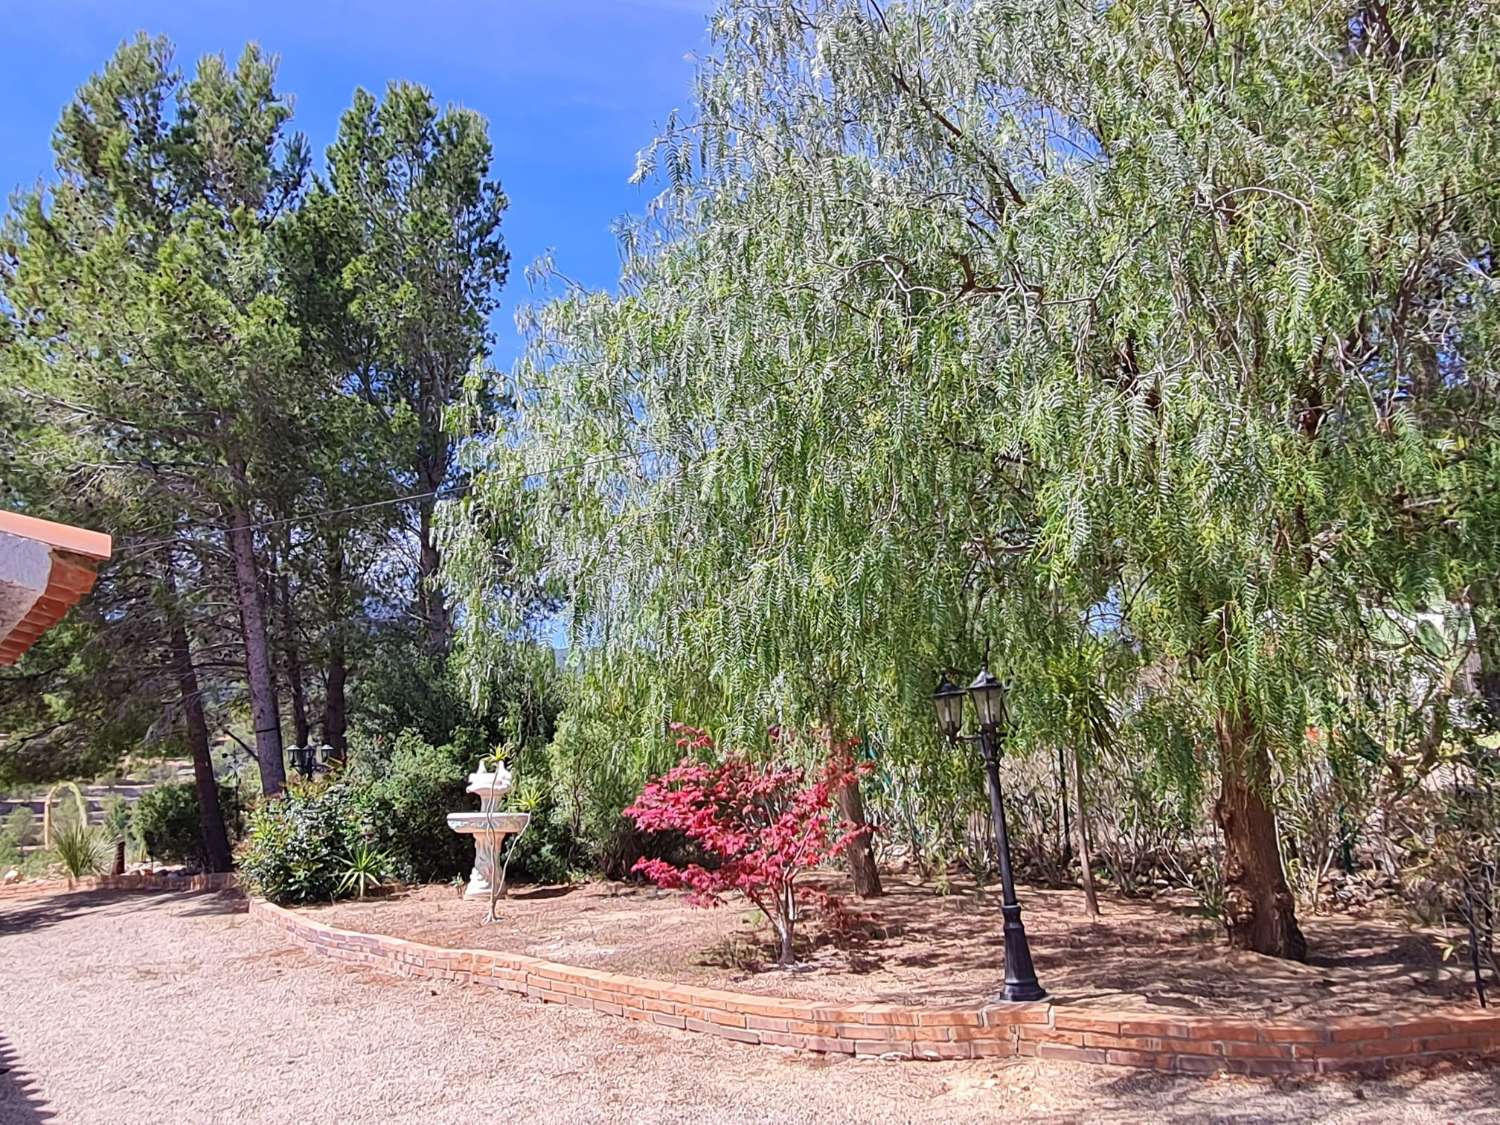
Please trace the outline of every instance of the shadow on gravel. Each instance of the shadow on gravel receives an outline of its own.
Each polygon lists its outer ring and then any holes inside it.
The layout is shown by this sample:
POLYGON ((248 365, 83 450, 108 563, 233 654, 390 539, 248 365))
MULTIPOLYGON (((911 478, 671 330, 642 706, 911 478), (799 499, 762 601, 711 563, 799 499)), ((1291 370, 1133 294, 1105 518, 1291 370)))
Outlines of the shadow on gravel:
POLYGON ((1380 1113, 1378 1119, 1398 1119, 1403 1115, 1402 1102, 1417 1096, 1423 1108, 1452 1120, 1496 1120, 1488 1114, 1500 1100, 1500 1063, 1477 1060, 1403 1069, 1372 1076, 1310 1076, 1264 1080, 1265 1103, 1247 1091, 1238 1110, 1227 1109, 1213 1079, 1191 1075, 1174 1075, 1143 1070, 1124 1073, 1100 1086, 1112 1111, 1136 1110, 1159 1121, 1208 1121, 1236 1125, 1285 1119, 1281 1112, 1272 1112, 1270 1106, 1284 1105, 1279 1099, 1305 1094, 1322 1102, 1323 1112, 1368 1110, 1380 1113), (1443 1073, 1478 1072, 1484 1085, 1476 1097, 1474 1086, 1445 1089, 1429 1080, 1443 1073))
MULTIPOLYGON (((153 892, 100 890, 57 894, 38 899, 22 900, 14 905, 0 906, 0 938, 9 934, 40 930, 78 916, 108 907, 137 908, 167 899, 184 897, 172 892, 153 892)), ((206 897, 216 892, 204 892, 206 897)))
POLYGON ((54 1112, 49 1109, 36 1086, 36 1080, 28 1075, 19 1065, 19 1059, 7 1038, 0 1033, 0 1120, 10 1125, 26 1125, 30 1123, 57 1122, 54 1112))
POLYGON ((248 913, 249 901, 241 892, 232 891, 213 891, 183 896, 179 896, 188 904, 185 908, 172 912, 179 917, 217 916, 248 913))

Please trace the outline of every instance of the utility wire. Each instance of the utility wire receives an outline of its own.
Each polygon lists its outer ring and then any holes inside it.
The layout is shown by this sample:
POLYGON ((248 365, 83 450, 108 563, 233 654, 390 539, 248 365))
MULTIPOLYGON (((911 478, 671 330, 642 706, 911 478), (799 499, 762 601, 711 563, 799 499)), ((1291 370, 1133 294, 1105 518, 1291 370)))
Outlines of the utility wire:
MULTIPOLYGON (((353 505, 267 520, 247 525, 250 531, 259 531, 283 525, 294 524, 340 515, 411 503, 428 499, 448 499, 466 495, 465 491, 439 488, 432 490, 353 505)), ((617 454, 601 455, 565 465, 560 465, 526 474, 522 479, 523 484, 601 464, 623 461, 659 452, 648 447, 617 454)), ((126 554, 172 545, 183 541, 183 535, 130 544, 126 554)))

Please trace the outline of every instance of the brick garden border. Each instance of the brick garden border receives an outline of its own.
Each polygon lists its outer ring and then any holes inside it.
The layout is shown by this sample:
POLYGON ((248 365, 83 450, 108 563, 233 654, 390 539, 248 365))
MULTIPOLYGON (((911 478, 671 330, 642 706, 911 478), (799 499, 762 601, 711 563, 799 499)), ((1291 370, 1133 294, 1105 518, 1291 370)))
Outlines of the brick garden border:
POLYGON ((877 1003, 821 1003, 703 988, 566 965, 504 952, 432 946, 399 938, 337 929, 259 899, 251 899, 250 913, 280 928, 314 954, 410 977, 456 981, 742 1042, 846 1054, 928 1060, 1026 1056, 1199 1074, 1231 1072, 1255 1075, 1315 1074, 1500 1054, 1500 1016, 1478 1010, 1412 1018, 1331 1017, 1321 1021, 1253 1020, 1206 1016, 1171 1016, 1049 1003, 915 1007, 877 1003))

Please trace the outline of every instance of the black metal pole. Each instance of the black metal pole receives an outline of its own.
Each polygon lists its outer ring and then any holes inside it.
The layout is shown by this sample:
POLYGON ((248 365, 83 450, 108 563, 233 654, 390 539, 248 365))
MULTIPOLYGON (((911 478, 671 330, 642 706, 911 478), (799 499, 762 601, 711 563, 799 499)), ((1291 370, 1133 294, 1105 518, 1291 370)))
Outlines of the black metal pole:
POLYGON ((1005 982, 997 999, 1004 1001, 1039 1001, 1048 995, 1037 980, 1013 882, 1008 834, 992 731, 981 728, 979 739, 985 766, 1002 884, 1003 933, 1005 953, 1005 982))

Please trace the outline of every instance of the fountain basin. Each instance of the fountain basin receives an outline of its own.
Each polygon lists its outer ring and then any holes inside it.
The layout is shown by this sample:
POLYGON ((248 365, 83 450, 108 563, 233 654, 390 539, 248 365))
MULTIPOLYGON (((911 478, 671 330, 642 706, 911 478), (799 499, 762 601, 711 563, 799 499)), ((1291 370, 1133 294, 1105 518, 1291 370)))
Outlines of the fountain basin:
POLYGON ((530 813, 480 811, 449 813, 446 818, 447 826, 456 833, 474 836, 476 851, 475 861, 464 897, 488 897, 491 892, 491 880, 497 876, 497 860, 502 851, 507 837, 522 833, 529 823, 530 813))
POLYGON ((462 834, 487 833, 492 830, 499 836, 519 833, 527 826, 531 814, 508 812, 493 813, 477 812, 448 813, 446 820, 447 825, 454 831, 462 834))

